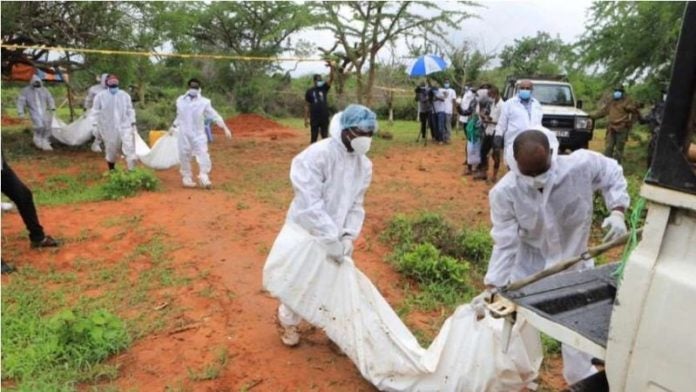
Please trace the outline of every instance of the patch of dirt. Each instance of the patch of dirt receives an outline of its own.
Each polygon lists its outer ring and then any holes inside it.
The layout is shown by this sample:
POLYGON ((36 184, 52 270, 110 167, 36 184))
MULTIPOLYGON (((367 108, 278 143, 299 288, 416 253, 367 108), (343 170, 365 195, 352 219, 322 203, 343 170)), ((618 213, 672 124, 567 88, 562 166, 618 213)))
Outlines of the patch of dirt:
POLYGON ((232 131, 234 136, 245 137, 249 137, 266 138, 272 140, 285 139, 292 138, 298 135, 297 131, 291 128, 286 127, 272 120, 256 114, 242 114, 226 119, 225 122, 232 131))
POLYGON ((5 116, 2 116, 1 119, 1 124, 2 126, 11 125, 15 125, 20 124, 22 123, 22 119, 5 116))
MULTIPOLYGON (((170 301, 166 308, 152 312, 177 310, 176 316, 160 329, 134 342, 130 348, 109 361, 120 366, 119 377, 114 383, 118 390, 162 391, 167 387, 199 391, 235 391, 253 387, 253 391, 293 391, 297 390, 374 391, 347 357, 336 354, 323 332, 305 325, 301 346, 291 349, 282 346, 276 324, 277 302, 262 289, 262 269, 268 252, 282 225, 293 193, 287 180, 290 160, 306 147, 306 135, 256 115, 239 115, 226 121, 236 135, 256 140, 217 141, 211 144, 213 190, 182 189, 177 168, 156 172, 162 183, 161 190, 122 200, 38 208, 41 223, 50 235, 69 240, 55 252, 31 250, 23 234, 24 227, 18 213, 5 214, 2 220, 3 256, 20 269, 30 265, 42 271, 80 272, 80 279, 94 279, 91 269, 79 260, 99 260, 100 265, 116 265, 127 253, 150 240, 156 234, 175 247, 169 258, 176 273, 191 280, 189 285, 163 288, 148 294, 153 304, 170 301), (213 380, 199 381, 190 375, 213 363, 220 347, 228 352, 227 363, 213 380), (90 237, 79 241, 74 238, 83 237, 86 229, 90 237), (128 226, 130 217, 141 217, 128 226), (275 135, 284 142, 269 141, 275 135)), ((366 221, 355 251, 356 262, 395 308, 404 300, 403 280, 384 259, 390 250, 378 238, 395 213, 414 214, 424 210, 440 212, 459 226, 488 225, 487 185, 461 176, 464 143, 458 134, 451 146, 413 146, 389 149, 374 158, 374 178, 366 199, 366 221)), ((103 172, 103 155, 89 152, 58 151, 67 158, 79 162, 84 171, 103 172)), ((28 183, 38 180, 33 159, 13 164, 14 171, 28 183)), ((135 258, 122 273, 137 278, 147 260, 135 258)), ((71 173, 72 168, 44 167, 43 176, 71 173)), ((413 325, 429 326, 429 319, 416 314, 413 325)), ((13 275, 2 277, 2 284, 12 284, 13 275)), ((98 288, 86 295, 98 295, 98 288)))

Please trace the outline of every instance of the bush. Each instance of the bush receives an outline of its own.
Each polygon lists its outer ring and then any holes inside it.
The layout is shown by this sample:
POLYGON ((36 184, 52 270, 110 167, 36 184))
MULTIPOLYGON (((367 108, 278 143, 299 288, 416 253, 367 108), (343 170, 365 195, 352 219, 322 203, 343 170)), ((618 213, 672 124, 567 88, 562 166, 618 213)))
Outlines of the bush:
POLYGON ((103 185, 103 189, 106 199, 112 200, 116 200, 135 195, 138 190, 155 190, 160 183, 154 172, 148 169, 138 168, 131 171, 117 170, 113 170, 108 173, 108 181, 103 185))
POLYGON ((462 229, 456 239, 457 249, 461 250, 462 257, 466 257, 480 265, 486 266, 487 263, 490 258, 493 245, 493 241, 487 229, 485 228, 477 228, 473 229, 462 229))
POLYGON ((427 284, 442 284, 464 289, 468 288, 468 280, 469 264, 464 261, 459 261, 450 256, 444 255, 430 243, 425 243, 414 246, 412 250, 404 252, 395 262, 397 269, 409 277, 413 278, 420 283, 427 284))

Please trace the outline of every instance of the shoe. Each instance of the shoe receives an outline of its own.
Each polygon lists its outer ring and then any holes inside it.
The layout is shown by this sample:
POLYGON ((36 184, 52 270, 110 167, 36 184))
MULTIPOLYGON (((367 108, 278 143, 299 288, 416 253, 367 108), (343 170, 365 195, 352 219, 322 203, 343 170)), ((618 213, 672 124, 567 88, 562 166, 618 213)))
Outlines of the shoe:
POLYGON ((290 326, 286 327, 283 327, 283 332, 281 336, 281 340, 283 344, 289 347, 293 347, 298 345, 300 341, 300 335, 297 326, 290 326))
POLYGON ((487 180, 487 175, 484 173, 479 172, 479 173, 474 174, 473 177, 474 180, 483 180, 483 181, 487 180))
POLYGON ((194 188, 196 187, 196 183, 189 177, 183 177, 182 181, 182 185, 186 188, 194 188))
POLYGON ((206 175, 199 175, 199 180, 200 186, 206 189, 211 189, 212 185, 212 184, 208 176, 206 175))
POLYGON ((99 141, 95 140, 92 144, 90 148, 92 149, 90 150, 96 153, 101 153, 102 151, 102 149, 99 141))
POLYGON ((1 208, 2 212, 7 212, 11 211, 15 209, 15 205, 13 203, 7 202, 2 202, 1 204, 1 208))
POLYGON ((37 136, 33 136, 33 142, 36 147, 43 150, 43 139, 37 136))
POLYGON ((44 151, 53 151, 53 149, 51 145, 49 140, 46 137, 45 139, 41 139, 40 144, 41 142, 41 149, 44 151))
POLYGON ((1 273, 4 274, 8 274, 16 271, 16 268, 7 263, 3 261, 1 263, 1 273))
POLYGON ((46 235, 42 240, 38 241, 32 241, 31 244, 31 248, 55 247, 59 246, 59 244, 55 239, 50 236, 46 235))

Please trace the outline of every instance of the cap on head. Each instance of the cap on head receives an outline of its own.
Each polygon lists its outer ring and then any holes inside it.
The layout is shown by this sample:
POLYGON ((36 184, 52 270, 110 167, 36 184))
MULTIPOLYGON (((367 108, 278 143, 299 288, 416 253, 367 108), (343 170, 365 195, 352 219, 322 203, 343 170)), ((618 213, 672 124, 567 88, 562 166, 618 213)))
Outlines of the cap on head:
POLYGON ((377 132, 377 123, 376 114, 368 108, 362 105, 354 104, 350 104, 342 113, 340 122, 341 130, 352 128, 358 128, 366 131, 377 132))
POLYGON ((188 87, 193 88, 200 88, 201 86, 201 81, 195 78, 192 78, 188 80, 187 85, 188 87))

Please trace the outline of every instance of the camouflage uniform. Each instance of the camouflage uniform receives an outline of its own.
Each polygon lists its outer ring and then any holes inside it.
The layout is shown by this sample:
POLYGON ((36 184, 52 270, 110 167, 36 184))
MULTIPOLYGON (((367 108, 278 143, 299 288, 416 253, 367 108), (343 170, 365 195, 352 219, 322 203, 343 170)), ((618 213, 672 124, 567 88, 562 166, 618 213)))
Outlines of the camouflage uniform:
POLYGON ((626 97, 623 97, 617 100, 613 99, 606 104, 602 109, 589 115, 592 119, 596 119, 608 116, 608 123, 605 141, 605 150, 604 155, 615 159, 620 163, 622 159, 623 151, 633 122, 639 119, 638 105, 626 97))

